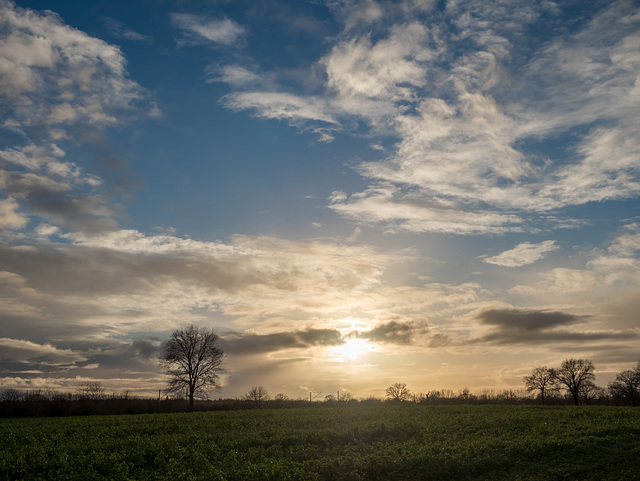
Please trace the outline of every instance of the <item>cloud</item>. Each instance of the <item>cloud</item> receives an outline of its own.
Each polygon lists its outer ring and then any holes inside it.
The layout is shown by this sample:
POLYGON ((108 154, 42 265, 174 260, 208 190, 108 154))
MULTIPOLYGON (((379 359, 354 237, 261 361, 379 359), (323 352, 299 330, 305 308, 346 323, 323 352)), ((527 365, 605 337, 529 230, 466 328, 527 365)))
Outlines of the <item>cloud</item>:
MULTIPOLYGON (((98 190, 104 185, 103 179, 86 171, 82 166, 66 158, 67 145, 72 142, 94 142, 100 129, 126 122, 127 112, 133 112, 145 95, 144 90, 127 76, 125 59, 118 48, 66 25, 52 11, 39 12, 17 6, 12 2, 0 2, 1 31, 0 38, 0 93, 4 95, 6 114, 2 129, 15 142, 0 151, 0 186, 18 207, 12 210, 26 217, 39 217, 66 228, 96 232, 114 228, 113 216, 118 212, 98 190)), ((13 217, 14 228, 21 224, 13 217)))
POLYGON ((504 267, 519 267, 531 264, 545 257, 547 253, 552 252, 559 249, 554 240, 548 240, 537 244, 533 244, 526 242, 519 244, 512 249, 501 253, 495 256, 483 259, 484 262, 504 267))
POLYGON ((368 331, 358 333, 358 337, 364 339, 377 343, 394 344, 404 345, 413 343, 415 334, 427 333, 428 329, 426 325, 421 325, 414 322, 403 322, 391 321, 389 322, 380 324, 368 331))
POLYGON ((28 218, 24 215, 18 212, 19 204, 14 198, 9 197, 5 199, 0 199, 0 232, 7 230, 16 230, 24 228, 28 222, 28 218))
POLYGON ((212 43, 226 45, 232 45, 238 42, 246 32, 244 27, 229 18, 212 19, 198 15, 185 13, 172 13, 171 18, 174 26, 182 31, 182 35, 178 41, 179 44, 184 45, 205 44, 212 43))
POLYGON ((241 334, 237 333, 227 333, 222 336, 221 341, 221 347, 226 353, 237 355, 251 355, 263 353, 274 352, 286 349, 303 349, 315 346, 333 346, 340 345, 344 343, 341 333, 337 330, 333 329, 317 329, 309 328, 304 330, 288 332, 280 332, 267 334, 245 333, 241 334))
POLYGON ((144 358, 148 359, 153 358, 157 358, 161 352, 162 347, 159 342, 159 338, 153 337, 151 338, 137 338, 132 341, 132 347, 138 354, 144 358))
POLYGON ((479 313, 477 318, 482 324, 487 325, 495 326, 507 331, 539 331, 561 326, 566 326, 584 319, 582 317, 560 312, 554 312, 530 310, 504 309, 493 309, 479 313))
MULTIPOLYGON (((549 3, 497 2, 488 7, 479 1, 448 3, 444 10, 434 15, 432 2, 393 5, 387 2, 346 2, 330 7, 345 27, 333 46, 315 65, 327 75, 322 92, 305 97, 282 92, 234 92, 223 98, 223 104, 234 110, 252 110, 257 117, 285 119, 302 129, 320 120, 331 124, 326 134, 332 137, 345 133, 358 136, 386 135, 396 143, 381 160, 362 161, 356 169, 370 185, 341 202, 334 202, 329 206, 343 216, 359 223, 376 224, 387 232, 432 232, 479 235, 538 229, 549 220, 548 212, 590 202, 631 198, 640 195, 637 112, 640 107, 640 92, 637 85, 640 37, 638 8, 633 2, 622 0, 605 5, 585 18, 571 32, 554 26, 563 25, 569 13, 562 6, 549 3), (527 33, 537 27, 549 29, 543 40, 527 33), (566 151, 558 157, 550 146, 563 142, 566 151)), ((568 225, 560 215, 554 228, 568 225)))
POLYGON ((206 82, 222 82, 227 83, 236 88, 248 86, 258 83, 262 81, 261 77, 248 69, 238 65, 229 65, 221 67, 212 65, 205 69, 209 76, 206 82))
POLYGON ((584 323, 589 320, 592 316, 581 316, 558 311, 529 310, 511 309, 491 309, 478 314, 476 318, 482 325, 495 327, 480 337, 470 339, 469 343, 519 344, 525 345, 546 344, 549 349, 561 349, 568 344, 584 349, 599 349, 604 341, 613 342, 623 346, 625 341, 636 339, 640 336, 635 330, 593 329, 583 328, 579 330, 570 328, 575 324, 584 323))
POLYGON ((305 130, 310 130, 320 134, 322 140, 331 140, 330 132, 336 130, 337 123, 323 99, 311 97, 303 97, 291 94, 275 92, 255 91, 248 92, 233 92, 222 97, 220 101, 226 107, 233 110, 253 110, 255 117, 287 120, 292 125, 305 130))
POLYGON ((42 368, 48 366, 57 366, 62 367, 74 365, 87 359, 78 353, 68 349, 59 349, 48 343, 40 344, 25 340, 6 338, 0 338, 0 345, 2 352, 0 359, 2 363, 11 363, 22 364, 31 368, 36 364, 42 368))
POLYGON ((348 197, 342 192, 335 192, 331 195, 329 208, 341 215, 362 223, 383 225, 387 233, 408 232, 429 232, 452 233, 463 235, 519 232, 523 230, 522 221, 518 216, 478 210, 472 211, 456 204, 438 199, 429 199, 417 193, 405 193, 400 189, 390 184, 378 184, 363 192, 348 197))
POLYGON ((141 34, 135 31, 116 19, 108 17, 104 17, 101 19, 108 31, 114 36, 119 38, 123 38, 129 40, 139 41, 148 43, 152 41, 152 37, 148 35, 141 34))
POLYGON ((80 120, 96 123, 112 123, 116 121, 108 110, 113 107, 126 107, 140 95, 140 87, 134 82, 126 78, 124 58, 118 48, 63 24, 60 18, 52 12, 39 12, 19 7, 7 1, 0 3, 0 9, 4 34, 0 40, 0 73, 3 77, 0 92, 17 102, 13 114, 15 119, 22 124, 44 121, 49 124, 63 123, 80 120), (31 102, 25 104, 25 94, 31 102))

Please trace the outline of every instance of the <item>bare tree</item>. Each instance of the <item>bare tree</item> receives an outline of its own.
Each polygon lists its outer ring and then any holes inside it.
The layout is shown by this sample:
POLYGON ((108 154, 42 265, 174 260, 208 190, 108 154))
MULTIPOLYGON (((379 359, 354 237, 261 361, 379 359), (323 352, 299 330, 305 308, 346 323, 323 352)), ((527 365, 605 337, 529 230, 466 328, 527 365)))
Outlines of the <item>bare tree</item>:
POLYGON ((608 385, 609 391, 613 396, 626 399, 632 406, 640 405, 640 363, 639 361, 635 369, 622 371, 616 376, 615 380, 608 385))
POLYGON ((556 389, 556 382, 553 371, 545 366, 540 367, 535 367, 530 375, 523 377, 523 381, 528 392, 535 391, 539 391, 542 404, 545 404, 545 396, 556 389))
POLYGON ((100 399, 104 396, 105 388, 101 382, 97 381, 82 381, 76 388, 76 394, 78 398, 95 400, 100 399))
POLYGON ((565 386, 572 397, 576 406, 580 401, 581 390, 584 383, 592 383, 595 379, 595 368, 593 364, 590 360, 580 359, 566 359, 559 369, 553 369, 553 375, 555 380, 559 383, 565 386))
POLYGON ((395 383, 386 388, 386 394, 388 399, 392 401, 406 401, 410 399, 410 392, 407 388, 405 383, 395 383))
POLYGON ((194 397, 204 397, 204 393, 218 385, 219 375, 223 370, 222 366, 225 356, 222 350, 218 348, 219 338, 215 331, 193 325, 175 330, 166 343, 160 364, 169 378, 167 391, 180 394, 186 392, 189 400, 189 406, 193 410, 194 402, 194 397))
POLYGON ((262 404, 270 399, 268 392, 263 386, 255 386, 250 389, 244 397, 244 400, 251 402, 257 407, 259 408, 262 404))
POLYGON ((591 381, 586 381, 581 384, 580 390, 580 394, 585 401, 585 404, 589 404, 591 401, 603 396, 605 393, 604 389, 598 386, 591 381))

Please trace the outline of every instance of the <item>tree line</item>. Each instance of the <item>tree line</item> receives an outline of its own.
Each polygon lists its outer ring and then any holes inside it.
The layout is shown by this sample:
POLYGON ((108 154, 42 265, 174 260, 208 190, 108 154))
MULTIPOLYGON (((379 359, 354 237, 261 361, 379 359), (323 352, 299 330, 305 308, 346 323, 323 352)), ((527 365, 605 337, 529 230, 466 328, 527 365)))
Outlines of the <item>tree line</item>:
POLYGON ((546 403, 549 397, 563 390, 572 400, 574 404, 587 403, 595 399, 610 396, 615 404, 628 404, 636 407, 640 401, 640 360, 635 368, 623 371, 617 374, 616 379, 608 384, 607 390, 595 385, 595 368, 591 360, 577 359, 565 359, 559 368, 550 368, 546 366, 533 367, 532 374, 522 377, 528 392, 537 392, 542 404, 546 403))

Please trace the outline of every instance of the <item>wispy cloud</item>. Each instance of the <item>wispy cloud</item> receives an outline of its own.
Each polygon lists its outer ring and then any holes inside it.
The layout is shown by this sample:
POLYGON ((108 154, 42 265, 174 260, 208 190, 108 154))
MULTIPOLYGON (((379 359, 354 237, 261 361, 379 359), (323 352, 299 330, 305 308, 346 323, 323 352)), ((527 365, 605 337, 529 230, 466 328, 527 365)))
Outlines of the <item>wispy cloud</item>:
POLYGON ((139 33, 127 26, 123 23, 113 18, 109 17, 103 17, 102 21, 109 32, 116 37, 131 40, 145 42, 150 42, 153 40, 151 36, 142 34, 139 33))
POLYGON ((177 43, 182 45, 205 44, 210 43, 226 45, 235 45, 246 33, 246 29, 234 21, 225 17, 218 19, 214 19, 192 14, 184 13, 172 13, 171 18, 173 23, 176 28, 180 29, 182 34, 177 43))
MULTIPOLYGON (((592 202, 633 197, 640 194, 638 175, 638 129, 635 117, 640 101, 636 79, 638 74, 638 9, 631 1, 619 0, 603 7, 573 33, 550 29, 548 40, 524 44, 525 33, 541 22, 561 22, 562 6, 549 3, 498 2, 489 7, 480 2, 450 3, 443 13, 422 16, 413 4, 414 17, 403 17, 403 9, 380 2, 348 2, 333 11, 346 22, 344 31, 330 51, 316 63, 327 74, 322 96, 303 97, 271 92, 229 93, 224 104, 236 110, 250 110, 260 117, 287 119, 296 126, 319 120, 331 122, 331 135, 341 132, 360 135, 363 121, 369 133, 383 133, 398 141, 385 159, 360 163, 357 171, 371 182, 370 187, 330 206, 352 220, 380 224, 386 231, 441 232, 480 234, 524 229, 519 217, 592 202), (558 135, 574 135, 579 127, 582 132, 571 142, 566 160, 554 158, 534 145, 557 142, 558 135), (362 32, 357 26, 375 24, 377 35, 362 32), (519 48, 530 52, 523 60, 514 61, 513 55, 519 48), (383 19, 397 19, 395 26, 383 27, 383 19), (420 206, 447 205, 449 209, 416 208, 420 206)), ((421 8, 428 12, 434 5, 427 1, 421 8)))
POLYGON ((207 67, 206 71, 209 76, 207 82, 225 82, 236 88, 241 87, 247 87, 262 81, 261 77, 250 70, 244 67, 236 65, 217 66, 214 65, 207 67))
POLYGON ((543 258, 548 253, 559 249, 555 241, 551 240, 547 240, 537 244, 527 242, 519 244, 512 249, 501 253, 492 257, 485 258, 484 262, 497 265, 504 267, 519 267, 531 264, 543 258))
POLYGON ((292 125, 305 130, 310 130, 319 134, 322 141, 329 141, 333 139, 332 133, 337 129, 338 123, 322 98, 304 97, 286 93, 257 91, 230 93, 221 99, 222 104, 231 109, 238 110, 252 110, 256 117, 281 119, 286 120, 292 125))

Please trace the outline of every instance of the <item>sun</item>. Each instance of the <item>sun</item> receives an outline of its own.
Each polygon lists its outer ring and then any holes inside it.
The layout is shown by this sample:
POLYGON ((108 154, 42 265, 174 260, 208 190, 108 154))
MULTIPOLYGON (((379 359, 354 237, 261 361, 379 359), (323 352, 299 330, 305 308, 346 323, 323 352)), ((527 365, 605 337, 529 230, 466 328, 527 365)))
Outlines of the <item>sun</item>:
POLYGON ((334 353, 340 358, 347 360, 355 360, 363 354, 371 350, 371 346, 365 340, 359 339, 347 339, 345 343, 333 349, 334 353))

